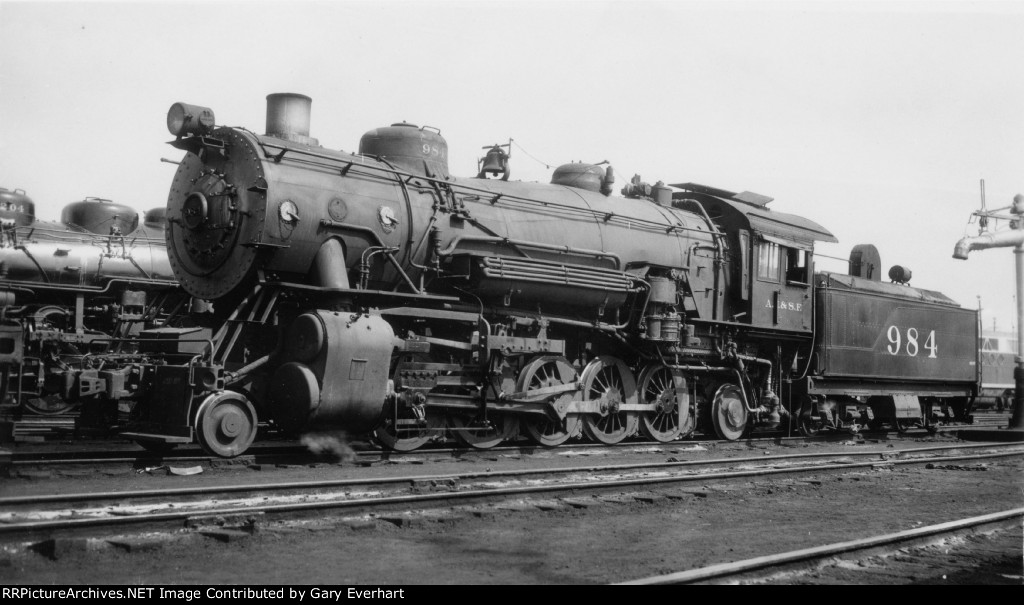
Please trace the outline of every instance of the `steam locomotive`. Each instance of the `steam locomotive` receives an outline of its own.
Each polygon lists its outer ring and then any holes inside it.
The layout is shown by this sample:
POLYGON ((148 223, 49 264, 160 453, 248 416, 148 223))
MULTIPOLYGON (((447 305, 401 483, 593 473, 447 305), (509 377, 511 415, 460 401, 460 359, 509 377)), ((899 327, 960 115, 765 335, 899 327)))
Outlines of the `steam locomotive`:
POLYGON ((129 207, 99 198, 88 198, 68 204, 63 210, 60 222, 42 221, 35 216, 35 205, 23 190, 0 189, 0 404, 9 415, 53 415, 69 412, 77 406, 81 398, 70 396, 67 381, 80 369, 106 364, 114 352, 128 353, 122 342, 138 333, 142 325, 155 319, 155 314, 169 296, 183 297, 168 263, 163 235, 163 208, 150 210, 140 226, 138 213, 129 207))
POLYGON ((84 381, 94 396, 138 398, 127 436, 152 449, 197 440, 210 453, 229 458, 246 452, 263 420, 290 434, 335 427, 351 433, 371 432, 384 446, 405 452, 448 434, 470 447, 487 448, 520 435, 549 448, 579 436, 610 445, 637 433, 665 443, 698 429, 734 441, 756 427, 788 422, 806 432, 878 424, 905 427, 933 423, 939 414, 965 419, 977 390, 977 316, 939 293, 908 286, 910 271, 899 267, 882 283, 877 249, 857 246, 850 274, 814 272, 814 243, 837 241, 825 228, 807 219, 769 209, 770 197, 686 183, 651 185, 635 175, 615 197, 612 167, 575 162, 556 168, 550 183, 510 182, 509 154, 502 145, 491 146, 472 179, 449 174, 447 143, 436 128, 400 123, 366 132, 355 154, 327 149, 309 135, 311 99, 297 94, 268 95, 266 134, 216 125, 212 109, 181 103, 171 106, 166 123, 183 155, 167 201, 166 249, 175 276, 189 295, 212 302, 212 310, 192 326, 161 327, 143 332, 137 346, 150 362, 124 364, 84 381))

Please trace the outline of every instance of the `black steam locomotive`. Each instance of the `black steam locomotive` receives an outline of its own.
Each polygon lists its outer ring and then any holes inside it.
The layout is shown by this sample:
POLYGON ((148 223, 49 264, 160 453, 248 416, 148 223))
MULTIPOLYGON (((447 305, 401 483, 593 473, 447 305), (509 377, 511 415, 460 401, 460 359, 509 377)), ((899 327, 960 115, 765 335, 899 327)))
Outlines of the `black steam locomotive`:
POLYGON ((27 415, 54 415, 69 412, 79 404, 81 393, 70 393, 70 382, 81 369, 102 367, 115 352, 128 353, 124 340, 137 334, 144 324, 155 320, 157 311, 169 297, 185 298, 170 270, 163 235, 163 209, 150 210, 141 226, 138 215, 132 208, 100 198, 87 198, 64 206, 60 222, 42 221, 35 216, 35 205, 24 191, 0 188, 0 410, 6 419, 27 415))
POLYGON ((403 123, 366 132, 356 154, 329 150, 309 136, 310 98, 293 94, 268 95, 267 134, 216 125, 211 109, 176 103, 167 115, 174 146, 186 152, 172 183, 167 205, 167 247, 174 273, 187 293, 212 302, 212 310, 191 325, 144 331, 138 349, 153 362, 125 364, 86 381, 95 395, 139 398, 128 436, 152 448, 197 440, 211 453, 229 458, 247 450, 263 420, 291 433, 337 426, 351 433, 373 432, 386 447, 407 451, 448 433, 471 447, 486 448, 520 435, 548 447, 579 435, 610 445, 638 432, 658 441, 671 441, 698 429, 736 440, 755 427, 791 422, 806 432, 883 423, 899 428, 928 424, 941 412, 965 419, 977 387, 977 317, 942 295, 906 285, 910 272, 898 268, 884 284, 873 246, 855 249, 852 275, 813 272, 815 241, 837 241, 827 230, 810 220, 768 209, 771 198, 748 192, 736 193, 690 183, 649 185, 636 176, 614 197, 612 167, 574 162, 555 169, 551 183, 509 182, 508 152, 492 146, 474 178, 452 177, 447 166, 447 144, 436 129, 403 123))

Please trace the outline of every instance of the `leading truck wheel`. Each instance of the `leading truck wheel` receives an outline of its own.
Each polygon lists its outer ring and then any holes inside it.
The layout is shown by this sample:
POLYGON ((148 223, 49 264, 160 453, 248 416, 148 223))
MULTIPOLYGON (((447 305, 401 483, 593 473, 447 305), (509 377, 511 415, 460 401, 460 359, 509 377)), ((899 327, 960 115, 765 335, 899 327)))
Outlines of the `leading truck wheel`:
POLYGON ((254 408, 244 395, 231 391, 223 391, 209 396, 201 403, 196 416, 195 427, 199 443, 206 452, 225 458, 235 457, 245 452, 254 441, 257 431, 257 416, 254 408))

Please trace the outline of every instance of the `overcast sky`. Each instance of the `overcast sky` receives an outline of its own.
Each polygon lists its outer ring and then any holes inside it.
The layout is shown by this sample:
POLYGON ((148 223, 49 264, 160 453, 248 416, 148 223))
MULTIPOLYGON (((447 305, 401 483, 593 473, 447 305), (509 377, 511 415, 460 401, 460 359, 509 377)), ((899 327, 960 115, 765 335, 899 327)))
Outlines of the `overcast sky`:
MULTIPOLYGON (((912 285, 944 292, 965 306, 976 308, 980 295, 985 327, 1015 325, 1013 252, 1009 249, 975 251, 966 262, 951 258, 955 241, 978 230, 966 220, 979 205, 979 180, 985 178, 989 208, 1006 206, 1024 187, 1024 2, 553 2, 38 2, 0 1, 0 187, 26 189, 42 218, 56 219, 65 203, 88 196, 108 198, 144 210, 164 204, 175 167, 159 160, 183 155, 167 145, 166 110, 177 101, 213 107, 218 123, 264 131, 266 94, 293 91, 313 97, 311 133, 324 146, 354 152, 364 131, 403 120, 438 127, 449 143, 452 174, 472 176, 482 146, 513 139, 512 179, 548 182, 552 166, 571 161, 610 161, 618 176, 617 188, 637 172, 647 181, 692 182, 773 196, 772 209, 808 217, 832 231, 841 243, 819 246, 819 252, 845 259, 854 244, 875 243, 885 270, 898 263, 913 269, 912 285)), ((818 268, 839 269, 841 264, 820 259, 818 268)))

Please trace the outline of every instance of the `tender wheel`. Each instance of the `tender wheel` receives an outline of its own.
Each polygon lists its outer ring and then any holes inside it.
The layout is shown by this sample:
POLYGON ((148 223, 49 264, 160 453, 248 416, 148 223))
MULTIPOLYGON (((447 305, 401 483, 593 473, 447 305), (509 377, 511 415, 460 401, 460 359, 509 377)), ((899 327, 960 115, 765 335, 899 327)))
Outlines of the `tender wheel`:
POLYGON ((196 415, 195 427, 199 443, 205 451, 219 457, 232 458, 244 453, 253 442, 257 432, 257 416, 254 408, 244 395, 231 391, 223 391, 209 396, 201 403, 196 415))
POLYGON ((813 403, 805 403, 800 412, 797 419, 799 432, 806 437, 812 437, 817 435, 826 428, 825 423, 815 412, 813 403))
POLYGON ((901 434, 907 432, 911 429, 915 428, 921 424, 921 420, 910 418, 906 418, 904 419, 896 419, 894 423, 897 432, 901 434))
POLYGON ((641 373, 639 379, 639 395, 643 404, 656 404, 657 411, 640 413, 639 427, 645 436, 658 442, 669 442, 679 438, 683 427, 690 423, 688 404, 685 392, 677 394, 677 389, 684 389, 685 381, 680 377, 674 376, 672 371, 664 365, 659 364, 646 367, 641 373))
MULTIPOLYGON (((521 392, 572 383, 577 380, 577 373, 568 360, 563 357, 543 356, 531 360, 523 369, 518 377, 516 389, 521 392)), ((522 420, 522 430, 530 440, 544 447, 556 447, 580 432, 581 418, 576 414, 568 414, 563 422, 540 416, 522 420)), ((557 398, 555 402, 567 402, 572 400, 575 394, 567 393, 557 398)))
POLYGON ((719 438, 732 441, 740 438, 746 430, 749 416, 739 387, 733 384, 724 384, 718 388, 715 394, 711 410, 711 422, 715 432, 719 438))
POLYGON ((503 441, 512 439, 518 434, 519 426, 519 421, 517 417, 507 414, 489 413, 488 418, 492 428, 466 428, 474 426, 475 421, 466 416, 458 415, 449 416, 449 426, 457 441, 466 446, 476 449, 488 449, 496 446, 503 441))
POLYGON ((590 439, 605 444, 616 444, 636 432, 638 423, 637 414, 617 411, 618 404, 637 402, 636 383, 630 370, 622 361, 610 356, 600 356, 590 362, 584 370, 582 377, 584 399, 591 400, 606 397, 608 413, 603 416, 595 414, 583 415, 583 431, 590 439))
POLYGON ((799 432, 806 437, 812 437, 818 435, 824 426, 820 419, 817 419, 812 416, 801 414, 799 421, 799 432))
POLYGON ((393 417, 389 414, 381 426, 374 431, 375 438, 387 449, 402 452, 412 451, 420 447, 432 439, 439 437, 445 425, 443 418, 427 413, 424 421, 418 424, 411 418, 404 418, 400 416, 399 422, 408 424, 402 424, 396 429, 393 417))

